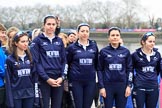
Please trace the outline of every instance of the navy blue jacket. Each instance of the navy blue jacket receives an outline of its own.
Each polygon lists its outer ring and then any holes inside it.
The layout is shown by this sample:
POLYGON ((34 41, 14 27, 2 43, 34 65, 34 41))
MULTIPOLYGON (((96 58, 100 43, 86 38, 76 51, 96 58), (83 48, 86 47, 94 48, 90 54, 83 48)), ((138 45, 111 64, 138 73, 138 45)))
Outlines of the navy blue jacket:
POLYGON ((98 72, 99 88, 104 88, 104 85, 107 84, 111 84, 120 83, 127 84, 129 86, 133 85, 132 84, 132 79, 133 75, 132 70, 132 60, 130 52, 128 49, 122 46, 120 46, 117 48, 115 49, 110 45, 102 49, 101 50, 99 54, 99 59, 98 72))
POLYGON ((153 54, 150 58, 150 62, 147 60, 146 55, 142 52, 141 48, 137 49, 132 55, 133 63, 133 67, 135 72, 134 77, 134 86, 136 87, 143 88, 148 89, 146 88, 151 88, 158 87, 158 81, 157 76, 162 73, 162 64, 160 64, 161 60, 161 56, 157 49, 154 48, 153 50, 153 54))
POLYGON ((13 108, 14 106, 13 99, 17 99, 30 98, 35 96, 34 85, 34 77, 33 79, 34 74, 32 70, 33 70, 33 68, 27 56, 24 57, 24 61, 21 61, 23 60, 19 58, 19 61, 17 62, 13 55, 9 55, 6 61, 7 66, 6 73, 6 90, 7 106, 13 108), (18 67, 17 65, 18 63, 18 67))
POLYGON ((38 37, 35 38, 31 44, 30 48, 33 58, 34 62, 36 63, 37 71, 41 78, 46 81, 47 80, 51 77, 51 73, 54 77, 55 75, 59 77, 64 76, 64 71, 66 62, 66 58, 64 45, 62 41, 62 39, 57 36, 54 36, 56 37, 52 39, 52 43, 47 37, 46 38, 42 32, 38 37))
POLYGON ((98 55, 98 49, 97 45, 95 41, 89 40, 89 44, 90 45, 86 46, 86 50, 84 49, 82 45, 78 43, 78 41, 74 43, 69 45, 67 48, 67 60, 69 67, 68 76, 69 74, 69 80, 88 81, 87 80, 95 81, 95 77, 97 69, 97 63, 98 59, 97 61, 98 55))

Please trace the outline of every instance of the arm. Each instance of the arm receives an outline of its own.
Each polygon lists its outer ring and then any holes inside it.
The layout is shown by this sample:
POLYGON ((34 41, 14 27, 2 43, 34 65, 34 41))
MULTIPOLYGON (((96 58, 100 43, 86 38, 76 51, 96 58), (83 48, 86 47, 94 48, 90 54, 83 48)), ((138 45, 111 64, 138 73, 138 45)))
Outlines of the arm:
POLYGON ((99 53, 98 62, 98 73, 97 71, 98 78, 99 86, 100 90, 102 88, 104 88, 103 79, 104 63, 104 58, 102 54, 102 52, 99 53))
POLYGON ((159 57, 160 59, 158 61, 156 68, 158 76, 160 74, 161 79, 162 77, 162 59, 160 54, 159 53, 159 57))
POLYGON ((103 81, 103 77, 104 65, 104 58, 102 54, 102 51, 101 51, 98 58, 98 72, 97 70, 98 80, 99 86, 100 92, 99 90, 101 97, 102 95, 105 99, 106 95, 106 91, 104 87, 103 81))
POLYGON ((38 38, 35 38, 31 44, 30 49, 33 59, 33 61, 36 67, 37 72, 42 79, 46 81, 50 78, 49 77, 46 73, 40 61, 40 56, 39 58, 40 54, 40 51, 39 46, 40 48, 39 43, 39 42, 38 38))
POLYGON ((127 64, 126 65, 127 79, 127 86, 132 87, 133 77, 133 68, 132 57, 130 53, 129 51, 126 62, 127 64))
POLYGON ((69 75, 68 76, 69 72, 68 74, 70 68, 73 61, 72 62, 73 59, 74 54, 73 56, 73 54, 74 50, 73 52, 73 47, 71 43, 66 49, 66 55, 68 68, 67 71, 67 78, 69 75))
MULTIPOLYGON (((68 62, 66 61, 66 53, 65 53, 65 48, 64 48, 64 45, 63 42, 61 42, 61 51, 60 50, 61 64, 62 64, 62 69, 61 69, 61 77, 60 77, 56 80, 56 83, 58 84, 58 86, 61 86, 61 84, 65 78, 67 74, 67 69, 68 67, 67 66, 69 66, 66 64, 68 62)), ((62 40, 61 40, 62 41, 62 40)))
POLYGON ((8 60, 6 61, 7 67, 5 76, 6 80, 6 103, 9 108, 14 108, 13 96, 12 92, 11 83, 11 77, 12 67, 12 63, 8 60))
POLYGON ((133 68, 132 57, 129 51, 128 56, 126 62, 127 63, 126 66, 127 71, 126 69, 127 75, 127 85, 125 93, 125 97, 126 97, 130 96, 131 92, 132 83, 133 79, 133 68))
POLYGON ((1 47, 0 49, 0 76, 3 80, 5 73, 5 63, 6 57, 1 47))

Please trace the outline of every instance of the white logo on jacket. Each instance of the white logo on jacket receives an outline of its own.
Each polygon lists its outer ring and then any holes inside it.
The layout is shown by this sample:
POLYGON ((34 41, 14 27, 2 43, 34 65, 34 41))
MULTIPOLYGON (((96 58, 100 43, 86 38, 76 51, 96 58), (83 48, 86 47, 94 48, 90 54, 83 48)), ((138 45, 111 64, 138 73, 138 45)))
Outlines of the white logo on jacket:
POLYGON ((54 57, 59 57, 59 51, 46 51, 47 56, 51 58, 54 57))
POLYGON ((43 46, 45 46, 49 44, 47 42, 43 42, 43 46))
POLYGON ((61 43, 59 42, 54 42, 53 44, 57 45, 61 45, 61 43))
POLYGON ((109 64, 109 69, 112 70, 122 70, 122 64, 109 64))
POLYGON ((80 66, 81 65, 92 65, 93 61, 91 58, 87 58, 85 59, 79 59, 80 66))
POLYGON ((93 53, 94 52, 96 51, 93 49, 89 49, 88 51, 93 53))
POLYGON ((21 70, 17 70, 18 74, 18 77, 26 76, 30 76, 30 69, 19 69, 21 70))
POLYGON ((108 54, 107 53, 107 57, 112 57, 112 55, 108 54))
POLYGON ((120 54, 119 53, 118 57, 122 58, 126 56, 124 54, 120 54))
POLYGON ((142 67, 142 70, 144 73, 149 72, 154 72, 155 67, 151 66, 145 66, 147 67, 142 67))

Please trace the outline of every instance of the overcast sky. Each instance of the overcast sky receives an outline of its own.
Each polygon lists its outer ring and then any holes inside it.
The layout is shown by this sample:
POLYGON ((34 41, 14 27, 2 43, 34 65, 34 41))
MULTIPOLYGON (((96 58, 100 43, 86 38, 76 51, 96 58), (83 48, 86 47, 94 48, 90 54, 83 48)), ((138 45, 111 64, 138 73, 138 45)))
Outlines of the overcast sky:
MULTIPOLYGON (((17 6, 17 5, 21 6, 28 5, 34 5, 39 3, 46 4, 58 4, 62 6, 69 5, 76 5, 82 2, 84 0, 1 0, 0 6, 17 6)), ((162 6, 161 2, 162 2, 161 0, 138 0, 139 2, 142 1, 141 2, 142 6, 146 7, 149 12, 151 15, 155 15, 157 17, 161 17, 162 19, 162 6)), ((112 0, 114 1, 116 0, 112 0)))

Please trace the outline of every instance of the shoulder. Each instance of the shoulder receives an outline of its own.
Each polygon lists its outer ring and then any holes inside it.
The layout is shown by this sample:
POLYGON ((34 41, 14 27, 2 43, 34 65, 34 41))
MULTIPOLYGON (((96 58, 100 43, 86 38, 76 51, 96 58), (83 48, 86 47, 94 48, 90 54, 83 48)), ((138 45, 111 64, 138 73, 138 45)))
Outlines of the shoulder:
POLYGON ((159 51, 158 52, 158 48, 153 48, 153 50, 155 53, 155 55, 157 55, 161 57, 161 55, 159 51))
POLYGON ((120 46, 120 50, 130 51, 129 50, 129 49, 123 46, 120 46))
POLYGON ((96 44, 98 43, 94 40, 90 40, 88 41, 92 44, 96 44))
POLYGON ((13 55, 12 54, 8 56, 6 60, 6 62, 11 62, 15 61, 13 55))
POLYGON ((110 46, 107 46, 105 47, 100 50, 100 54, 106 52, 107 52, 111 50, 110 46))
POLYGON ((75 43, 71 43, 73 44, 69 44, 66 49, 69 50, 73 49, 76 45, 75 43))

